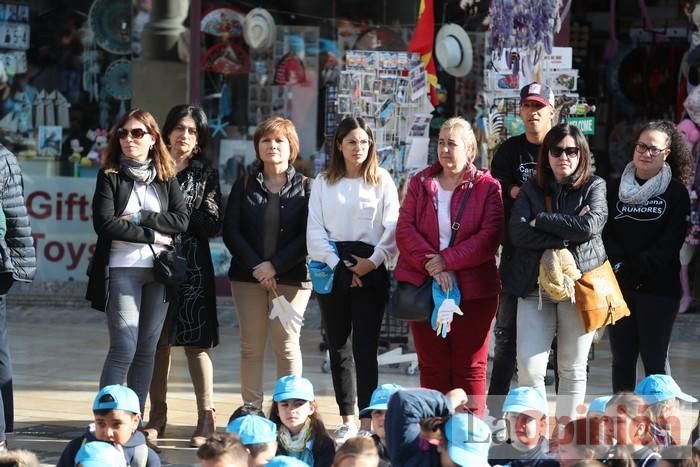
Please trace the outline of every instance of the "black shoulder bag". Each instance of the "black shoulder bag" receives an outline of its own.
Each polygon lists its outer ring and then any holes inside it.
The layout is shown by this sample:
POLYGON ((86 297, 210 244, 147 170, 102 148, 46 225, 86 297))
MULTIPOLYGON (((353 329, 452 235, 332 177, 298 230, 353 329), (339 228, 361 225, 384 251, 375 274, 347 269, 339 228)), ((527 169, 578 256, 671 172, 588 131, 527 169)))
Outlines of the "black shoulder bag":
MULTIPOLYGON (((410 283, 401 281, 397 281, 395 289, 391 296, 389 304, 389 314, 394 318, 407 321, 425 322, 429 320, 434 307, 434 303, 432 293, 432 281, 430 277, 426 277, 422 285, 416 286, 410 283)), ((448 247, 452 246, 456 238, 456 234, 460 227, 460 221, 474 184, 471 181, 462 200, 457 216, 451 227, 451 235, 448 247)))

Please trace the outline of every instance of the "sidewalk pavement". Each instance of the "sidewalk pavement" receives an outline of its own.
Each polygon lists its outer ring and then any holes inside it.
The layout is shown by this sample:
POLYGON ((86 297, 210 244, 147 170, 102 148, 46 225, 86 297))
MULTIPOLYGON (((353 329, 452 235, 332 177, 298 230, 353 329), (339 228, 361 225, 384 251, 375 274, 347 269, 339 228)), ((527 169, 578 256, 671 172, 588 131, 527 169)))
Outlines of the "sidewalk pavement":
MULTIPOLYGON (((80 435, 91 420, 91 402, 98 388, 98 380, 108 345, 108 336, 104 314, 90 309, 78 300, 56 298, 53 304, 48 297, 33 302, 24 298, 10 296, 8 302, 9 329, 14 369, 15 413, 15 433, 8 436, 9 447, 29 449, 38 455, 43 465, 54 465, 68 440, 80 435)), ((168 425, 165 439, 160 440, 162 465, 184 466, 197 464, 195 450, 188 444, 197 419, 194 396, 183 352, 176 348, 173 352, 168 398, 168 425)), ((223 430, 232 411, 241 404, 239 380, 239 340, 234 311, 230 300, 222 299, 220 303, 220 344, 213 352, 218 430, 223 430)), ((311 301, 302 337, 305 374, 314 384, 320 411, 327 426, 332 430, 340 421, 335 403, 330 375, 321 372, 325 354, 320 351, 320 320, 316 301, 311 301)), ((695 395, 700 394, 700 378, 696 377, 700 369, 697 343, 700 339, 700 315, 679 315, 671 351, 671 360, 674 376, 685 391, 695 395)), ((610 356, 608 343, 605 339, 595 348, 595 359, 590 363, 589 394, 605 394, 610 392, 610 356)), ((410 387, 419 386, 418 375, 407 375, 403 364, 400 368, 380 367, 380 383, 390 382, 410 387)), ((266 361, 265 391, 269 398, 275 379, 274 359, 268 350, 266 361)), ((692 408, 685 408, 682 429, 685 440, 698 414, 692 408)))

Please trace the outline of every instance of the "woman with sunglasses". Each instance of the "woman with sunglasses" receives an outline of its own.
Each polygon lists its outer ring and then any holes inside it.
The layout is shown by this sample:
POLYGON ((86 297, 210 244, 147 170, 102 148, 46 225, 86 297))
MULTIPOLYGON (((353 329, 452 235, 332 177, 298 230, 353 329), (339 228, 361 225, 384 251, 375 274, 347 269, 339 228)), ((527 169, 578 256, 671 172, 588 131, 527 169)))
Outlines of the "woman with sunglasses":
POLYGON ((187 231, 178 236, 181 253, 187 260, 187 279, 178 289, 174 300, 170 303, 168 316, 157 347, 154 370, 149 392, 150 400, 150 412, 145 432, 153 443, 164 433, 167 419, 167 406, 166 399, 171 357, 171 346, 183 346, 191 379, 193 383, 198 414, 197 425, 189 443, 194 447, 201 446, 215 430, 215 422, 213 398, 213 366, 210 353, 219 341, 214 270, 208 240, 219 233, 221 226, 221 198, 218 170, 211 165, 203 155, 209 140, 209 130, 205 113, 200 107, 183 104, 173 107, 167 114, 163 128, 163 135, 175 163, 178 181, 182 190, 190 217, 187 231))
POLYGON ((632 161, 628 163, 620 180, 611 182, 608 188, 608 204, 611 215, 604 234, 606 248, 631 315, 610 328, 613 392, 633 390, 637 382, 636 363, 640 354, 646 375, 668 373, 668 349, 673 325, 679 306, 681 294, 679 253, 687 231, 690 206, 689 195, 684 185, 690 173, 690 156, 685 142, 673 123, 666 121, 655 121, 647 124, 641 129, 634 147, 632 161))
POLYGON ((87 297, 95 308, 106 312, 110 339, 109 349, 100 379, 100 386, 126 383, 138 396, 143 413, 153 369, 155 350, 167 312, 165 286, 154 279, 153 264, 155 254, 171 245, 173 236, 186 230, 188 223, 188 212, 176 175, 175 166, 163 141, 157 124, 151 114, 136 108, 119 119, 110 135, 103 159, 103 165, 98 174, 92 206, 93 225, 98 237, 88 273, 89 277, 87 297))
POLYGON ((571 253, 579 270, 584 273, 599 267, 606 259, 601 234, 607 218, 606 189, 604 180, 592 174, 591 156, 586 139, 574 125, 561 124, 552 128, 545 137, 538 158, 535 175, 524 185, 514 205, 509 225, 512 240, 515 247, 513 262, 503 279, 506 290, 519 297, 517 316, 517 359, 519 386, 532 386, 546 393, 544 382, 547 367, 549 351, 553 338, 557 336, 559 388, 557 396, 556 415, 560 426, 580 416, 576 409, 584 402, 587 380, 587 358, 594 333, 585 331, 574 305, 570 300, 555 301, 542 294, 541 300, 537 285, 540 259, 545 250, 567 248, 571 253))

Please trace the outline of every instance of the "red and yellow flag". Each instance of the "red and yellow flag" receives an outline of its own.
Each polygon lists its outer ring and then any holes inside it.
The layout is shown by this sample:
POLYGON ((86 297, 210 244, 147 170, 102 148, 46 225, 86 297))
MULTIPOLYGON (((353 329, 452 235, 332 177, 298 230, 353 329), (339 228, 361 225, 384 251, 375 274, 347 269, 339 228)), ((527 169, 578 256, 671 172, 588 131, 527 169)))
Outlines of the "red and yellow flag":
POLYGON ((407 48, 409 52, 416 52, 421 54, 421 61, 427 73, 428 89, 432 105, 436 107, 438 102, 436 88, 438 83, 435 64, 433 60, 434 32, 434 13, 433 0, 421 0, 419 7, 418 17, 415 30, 407 48))

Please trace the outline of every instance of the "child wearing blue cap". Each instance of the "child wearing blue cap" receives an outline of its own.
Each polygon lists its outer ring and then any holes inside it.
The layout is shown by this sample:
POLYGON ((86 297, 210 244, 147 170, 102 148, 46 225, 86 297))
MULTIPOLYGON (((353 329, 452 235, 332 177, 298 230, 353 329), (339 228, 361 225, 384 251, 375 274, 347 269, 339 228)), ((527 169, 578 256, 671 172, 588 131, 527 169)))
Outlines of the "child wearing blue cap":
POLYGON ((502 409, 506 423, 508 438, 505 443, 493 446, 489 454, 490 464, 495 465, 509 465, 513 467, 527 466, 540 467, 548 466, 555 467, 559 465, 554 456, 550 455, 546 436, 548 406, 546 400, 539 390, 532 387, 518 387, 510 390, 504 402, 502 409))
POLYGON ((96 396, 92 406, 95 423, 90 425, 85 433, 69 442, 57 463, 57 467, 73 467, 76 463, 76 455, 84 445, 97 441, 103 441, 120 447, 126 462, 130 465, 142 467, 157 467, 161 465, 158 455, 146 445, 146 438, 138 429, 140 421, 140 406, 138 397, 135 392, 126 386, 118 385, 109 385, 101 389, 96 396))
POLYGON ((277 429, 276 424, 266 418, 255 415, 246 415, 235 419, 228 424, 226 431, 238 435, 248 453, 248 467, 253 467, 264 466, 271 459, 275 456, 277 449, 277 429))
POLYGON ((652 418, 651 432, 657 444, 661 447, 665 447, 678 444, 673 435, 680 436, 680 401, 691 402, 697 402, 696 398, 685 393, 670 375, 660 374, 646 376, 637 386, 634 392, 643 398, 648 405, 652 418))
POLYGON ((266 465, 268 467, 308 467, 308 464, 295 458, 289 456, 279 455, 270 460, 266 465))
POLYGON ((247 467, 248 463, 248 456, 244 446, 236 435, 231 433, 213 433, 206 441, 203 445, 199 447, 196 454, 199 461, 200 467, 247 467))
POLYGON ((371 436, 376 445, 380 459, 385 462, 389 462, 389 455, 386 446, 386 436, 384 427, 385 417, 389 399, 395 393, 403 387, 395 384, 382 384, 373 391, 370 401, 370 405, 360 411, 360 417, 371 416, 371 436))
POLYGON ((385 422, 387 444, 392 465, 404 467, 418 467, 433 466, 454 467, 455 465, 465 467, 489 467, 487 460, 491 441, 491 430, 484 422, 468 413, 455 413, 455 409, 462 410, 463 404, 457 392, 450 391, 450 398, 437 391, 428 389, 404 389, 398 391, 389 399, 385 422))
POLYGON ((308 379, 293 375, 289 375, 281 378, 276 382, 273 395, 273 401, 269 418, 278 425, 278 445, 277 454, 292 457, 307 463, 310 467, 330 467, 333 463, 333 459, 335 452, 335 444, 328 434, 324 424, 316 410, 317 408, 312 384, 308 379))
POLYGON ((110 443, 97 441, 84 444, 75 456, 75 465, 81 467, 127 467, 125 459, 123 455, 115 446, 110 443))

